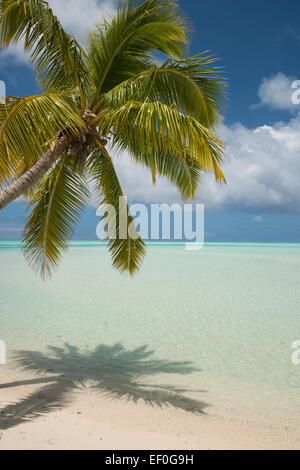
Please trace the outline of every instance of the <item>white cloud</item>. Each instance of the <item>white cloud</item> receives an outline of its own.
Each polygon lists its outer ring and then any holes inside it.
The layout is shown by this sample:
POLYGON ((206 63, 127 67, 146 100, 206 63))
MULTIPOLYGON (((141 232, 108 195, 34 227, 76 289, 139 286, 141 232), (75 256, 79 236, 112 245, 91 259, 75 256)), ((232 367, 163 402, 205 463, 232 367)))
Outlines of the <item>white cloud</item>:
POLYGON ((259 104, 253 105, 251 109, 256 108, 263 106, 268 106, 272 109, 277 110, 296 111, 299 110, 299 106, 295 105, 292 100, 292 97, 295 90, 292 89, 292 84, 296 77, 289 77, 284 74, 280 72, 275 75, 268 77, 263 78, 258 91, 258 95, 260 99, 259 104))
POLYGON ((253 217, 252 221, 256 223, 263 223, 263 217, 261 216, 256 216, 254 217, 253 217))
MULTIPOLYGON (((228 184, 221 187, 216 184, 212 175, 205 175, 204 182, 197 198, 197 202, 204 202, 207 209, 218 211, 227 211, 240 210, 254 213, 261 212, 300 214, 300 115, 286 123, 279 123, 273 126, 264 126, 253 129, 248 128, 240 124, 229 126, 223 125, 219 132, 227 145, 225 161, 223 168, 228 184)), ((177 190, 164 178, 160 178, 156 186, 152 186, 151 173, 145 168, 133 166, 127 153, 115 158, 117 169, 122 183, 129 198, 143 202, 180 202, 180 196, 177 190)))
POLYGON ((88 32, 95 29, 95 24, 102 23, 104 16, 112 15, 115 11, 115 4, 114 0, 49 0, 48 2, 54 13, 60 20, 65 29, 71 33, 80 41, 84 43, 87 39, 88 32))
POLYGON ((229 127, 224 125, 221 130, 221 134, 227 145, 226 156, 224 171, 228 184, 222 188, 217 188, 211 176, 206 179, 203 188, 202 197, 208 207, 217 210, 230 210, 235 209, 253 212, 273 212, 300 213, 300 115, 286 123, 279 123, 273 126, 264 126, 254 129, 250 129, 239 124, 229 127))
POLYGON ((7 48, 3 50, 1 50, 0 55, 0 63, 1 69, 2 69, 9 66, 14 64, 21 65, 29 65, 29 60, 28 55, 24 51, 23 41, 21 41, 15 45, 11 45, 7 48))

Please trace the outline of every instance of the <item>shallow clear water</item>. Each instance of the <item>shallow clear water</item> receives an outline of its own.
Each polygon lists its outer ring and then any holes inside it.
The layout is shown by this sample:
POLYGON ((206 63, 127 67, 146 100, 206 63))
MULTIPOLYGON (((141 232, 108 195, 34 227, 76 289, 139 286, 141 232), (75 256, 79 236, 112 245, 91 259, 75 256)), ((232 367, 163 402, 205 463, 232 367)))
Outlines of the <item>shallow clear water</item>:
MULTIPOLYGON (((154 354, 145 360, 191 361, 192 365, 179 367, 168 375, 165 365, 152 381, 172 384, 185 390, 201 390, 201 396, 194 394, 209 404, 212 413, 225 409, 233 413, 260 416, 283 423, 300 422, 299 409, 300 366, 292 365, 292 342, 300 338, 300 245, 258 245, 210 244, 201 251, 186 252, 183 246, 171 245, 149 246, 143 269, 132 279, 121 275, 112 269, 106 247, 95 244, 78 243, 66 255, 52 282, 42 282, 28 268, 19 249, 0 241, 0 339, 5 340, 9 354, 8 368, 15 368, 15 361, 11 352, 23 350, 46 351, 48 346, 63 346, 66 342, 84 351, 102 345, 107 354, 117 342, 127 351, 146 345, 154 354)), ((86 376, 89 368, 96 368, 102 357, 97 354, 84 362, 86 376)), ((142 354, 138 353, 139 360, 143 361, 142 354)), ((152 379, 150 369, 147 380, 152 379)), ((159 372, 159 365, 154 369, 159 372)))

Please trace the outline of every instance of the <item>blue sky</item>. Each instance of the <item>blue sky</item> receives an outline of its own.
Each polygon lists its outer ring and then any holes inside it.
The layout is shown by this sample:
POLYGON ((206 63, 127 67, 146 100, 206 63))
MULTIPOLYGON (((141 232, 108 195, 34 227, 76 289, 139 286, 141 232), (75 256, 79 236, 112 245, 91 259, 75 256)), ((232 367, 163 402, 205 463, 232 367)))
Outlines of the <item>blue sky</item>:
MULTIPOLYGON (((205 203, 207 241, 300 242, 300 106, 292 103, 291 81, 300 78, 300 6, 299 2, 271 0, 244 2, 236 0, 216 0, 212 2, 186 0, 179 3, 195 25, 190 51, 191 55, 208 49, 221 58, 229 81, 229 100, 225 117, 219 132, 227 144, 224 171, 228 181, 227 188, 218 189, 210 176, 206 177, 197 201, 205 203)), ((128 154, 116 157, 117 168, 130 200, 145 202, 179 202, 179 195, 163 180, 159 182, 154 191, 151 187, 151 177, 143 170, 130 167, 128 154)), ((84 42, 87 30, 91 28, 94 21, 114 9, 114 1, 80 0, 50 0, 50 4, 61 19, 65 27, 76 35, 84 42)), ((0 78, 6 82, 8 94, 20 96, 37 92, 34 77, 21 52, 21 50, 0 52, 0 78)), ((17 202, 0 212, 0 239, 18 239, 21 235, 23 221, 24 204, 17 202)), ((94 239, 97 220, 94 207, 89 207, 74 235, 78 239, 94 239)))
POLYGON ((257 93, 262 78, 281 72, 289 76, 300 77, 300 64, 298 59, 300 50, 300 3, 296 1, 269 0, 246 2, 235 0, 216 0, 212 2, 193 1, 185 0, 180 3, 195 25, 195 32, 191 52, 196 54, 199 49, 210 50, 220 57, 227 71, 230 87, 230 102, 226 116, 226 122, 233 123, 239 121, 248 126, 256 126, 264 124, 270 124, 281 119, 287 120, 289 116, 284 112, 271 112, 267 108, 262 108, 254 112, 249 112, 249 107, 258 101, 257 93))

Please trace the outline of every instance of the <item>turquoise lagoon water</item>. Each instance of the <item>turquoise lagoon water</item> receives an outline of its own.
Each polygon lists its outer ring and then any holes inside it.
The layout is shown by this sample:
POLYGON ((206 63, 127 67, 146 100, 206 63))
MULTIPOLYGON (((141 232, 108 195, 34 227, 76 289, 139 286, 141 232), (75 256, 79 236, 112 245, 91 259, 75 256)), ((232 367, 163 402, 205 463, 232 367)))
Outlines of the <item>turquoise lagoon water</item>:
MULTIPOLYGON (((300 245, 210 244, 200 251, 185 252, 184 246, 174 244, 149 246, 142 270, 132 279, 113 270, 105 247, 97 243, 79 242, 70 248, 52 282, 43 282, 27 267, 19 247, 12 243, 0 242, 0 339, 5 340, 8 351, 8 368, 16 369, 15 358, 24 350, 47 352, 47 346, 62 347, 67 343, 80 349, 83 355, 99 346, 108 365, 116 366, 114 351, 128 352, 146 346, 133 353, 132 361, 154 361, 146 374, 139 376, 139 368, 131 370, 137 380, 168 384, 206 403, 210 413, 227 412, 284 424, 299 424, 300 366, 293 365, 291 359, 293 342, 300 339, 300 245), (170 375, 163 366, 161 371, 154 365, 160 360, 192 363, 173 368, 170 375), (143 351, 153 351, 151 355, 143 358, 143 351)), ((85 362, 85 377, 90 367, 101 367, 101 353, 85 362)))

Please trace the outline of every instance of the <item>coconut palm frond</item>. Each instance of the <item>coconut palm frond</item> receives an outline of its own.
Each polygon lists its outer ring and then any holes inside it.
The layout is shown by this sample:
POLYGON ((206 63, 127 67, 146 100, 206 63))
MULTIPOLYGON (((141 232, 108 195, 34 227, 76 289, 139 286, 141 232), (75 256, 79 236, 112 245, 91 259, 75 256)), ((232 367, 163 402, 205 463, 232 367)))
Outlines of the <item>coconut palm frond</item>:
POLYGON ((157 102, 146 102, 130 101, 118 109, 106 109, 101 111, 98 116, 99 125, 107 132, 113 128, 114 144, 120 148, 126 148, 126 144, 136 148, 142 153, 159 155, 163 153, 170 155, 181 155, 184 159, 188 155, 193 161, 197 161, 203 171, 214 172, 217 182, 226 182, 220 166, 223 160, 223 142, 212 132, 191 116, 183 114, 176 105, 172 106, 157 102))
POLYGON ((153 66, 137 75, 123 82, 111 90, 104 96, 102 105, 114 108, 118 108, 130 101, 144 101, 148 99, 153 102, 158 101, 170 106, 175 102, 181 111, 197 119, 203 125, 209 128, 217 124, 224 109, 224 105, 226 97, 226 83, 222 78, 221 74, 222 70, 215 66, 217 59, 213 57, 201 55, 194 58, 183 60, 169 60, 161 66, 153 66))
POLYGON ((84 124, 79 112, 72 99, 61 94, 50 93, 20 98, 8 98, 7 104, 0 104, 0 170, 2 177, 10 177, 9 173, 18 172, 33 165, 37 160, 51 145, 56 138, 58 133, 77 134, 84 124))
POLYGON ((24 252, 29 264, 45 279, 51 276, 59 260, 63 253, 67 248, 67 243, 70 239, 73 233, 74 225, 78 222, 83 208, 86 203, 89 196, 86 181, 80 176, 74 172, 72 167, 66 163, 64 159, 61 159, 53 170, 44 179, 39 190, 34 196, 29 205, 30 213, 27 219, 23 237, 24 245, 24 252))
POLYGON ((22 39, 24 40, 24 50, 29 52, 31 61, 36 71, 38 81, 42 89, 46 91, 59 91, 72 89, 76 86, 81 88, 87 77, 87 72, 84 57, 84 53, 82 48, 71 34, 66 33, 58 19, 53 13, 47 2, 40 0, 1 0, 0 5, 0 48, 6 47, 11 43, 15 43, 22 39))
POLYGON ((109 22, 105 22, 104 27, 98 27, 96 32, 91 34, 88 49, 88 61, 91 72, 91 81, 99 98, 104 93, 121 82, 144 70, 152 63, 151 55, 152 51, 159 51, 172 56, 181 57, 187 43, 187 35, 188 23, 184 17, 179 11, 176 3, 171 1, 147 0, 143 3, 135 1, 122 2, 115 17, 111 18, 109 22))
POLYGON ((121 272, 128 272, 131 276, 139 269, 145 254, 145 245, 136 229, 135 223, 131 215, 128 207, 116 172, 112 161, 108 153, 99 147, 99 151, 95 151, 91 159, 90 166, 91 174, 100 198, 100 207, 103 214, 107 214, 105 221, 107 233, 107 240, 110 253, 112 258, 113 266, 121 272), (120 202, 123 207, 120 206, 120 202))

